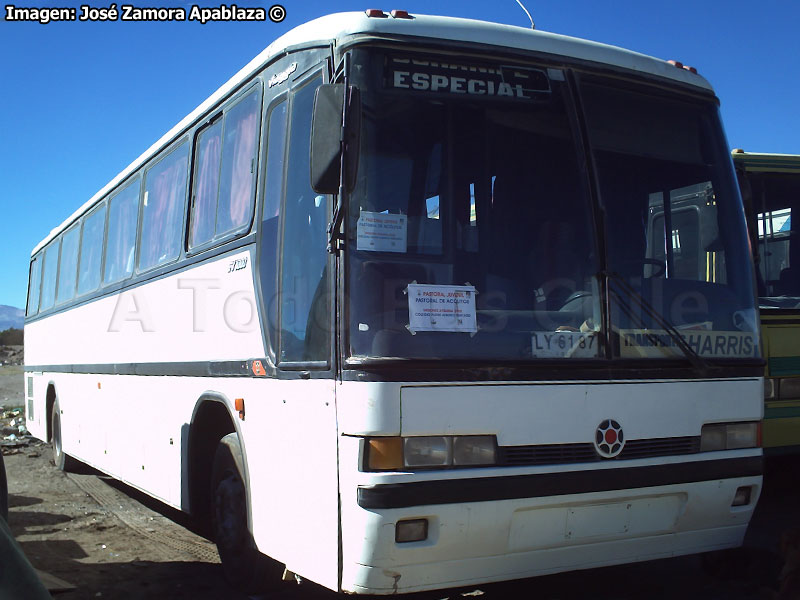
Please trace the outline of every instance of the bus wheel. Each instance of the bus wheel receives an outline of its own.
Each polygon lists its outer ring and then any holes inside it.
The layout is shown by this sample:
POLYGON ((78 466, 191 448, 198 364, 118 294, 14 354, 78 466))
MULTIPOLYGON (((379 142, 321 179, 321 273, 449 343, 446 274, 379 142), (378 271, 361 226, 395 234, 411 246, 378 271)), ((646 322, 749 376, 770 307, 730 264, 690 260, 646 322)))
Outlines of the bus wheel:
POLYGON ((53 460, 55 465, 59 470, 67 472, 74 472, 78 464, 76 460, 63 452, 60 414, 60 408, 57 400, 53 405, 51 416, 51 442, 53 453, 53 460))
POLYGON ((281 579, 282 565, 257 551, 248 523, 247 491, 245 486, 244 465, 240 442, 236 433, 231 433, 221 439, 215 453, 211 478, 212 508, 213 512, 212 521, 214 537, 221 558, 225 579, 245 594, 253 594, 263 590, 281 579))

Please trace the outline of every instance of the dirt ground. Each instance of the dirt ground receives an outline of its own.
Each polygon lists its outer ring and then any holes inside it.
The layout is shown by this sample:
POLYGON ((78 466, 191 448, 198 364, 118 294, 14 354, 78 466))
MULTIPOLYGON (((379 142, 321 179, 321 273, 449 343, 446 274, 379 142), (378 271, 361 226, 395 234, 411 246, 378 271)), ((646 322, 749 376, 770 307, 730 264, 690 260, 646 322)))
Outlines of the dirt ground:
MULTIPOLYGON (((109 600, 147 599, 244 599, 225 584, 214 545, 191 530, 191 525, 182 514, 96 472, 65 474, 54 469, 50 447, 25 437, 20 445, 2 447, 9 483, 10 527, 34 567, 70 585, 51 585, 51 591, 58 600, 101 598, 109 600)), ((715 575, 708 574, 700 557, 683 557, 484 586, 409 596, 409 600, 436 600, 479 597, 483 600, 534 598, 538 600, 621 600, 632 599, 773 600, 783 562, 776 550, 781 533, 800 524, 800 460, 789 458, 769 462, 764 491, 743 548, 715 562, 715 575)), ((308 582, 299 586, 292 581, 261 597, 272 600, 330 600, 337 596, 308 582)), ((22 374, 20 368, 0 367, 0 399, 6 411, 22 404, 22 374)), ((0 425, 8 425, 8 417, 0 425)))

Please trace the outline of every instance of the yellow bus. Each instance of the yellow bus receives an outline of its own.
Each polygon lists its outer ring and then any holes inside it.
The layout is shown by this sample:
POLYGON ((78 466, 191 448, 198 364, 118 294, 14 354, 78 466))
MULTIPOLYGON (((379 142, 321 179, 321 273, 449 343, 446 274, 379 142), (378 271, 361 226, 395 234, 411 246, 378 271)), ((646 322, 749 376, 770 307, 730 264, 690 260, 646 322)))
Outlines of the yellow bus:
POLYGON ((763 428, 763 442, 766 453, 800 452, 800 242, 798 238, 800 226, 794 217, 800 209, 800 155, 752 153, 737 149, 732 154, 743 197, 756 269, 764 356, 767 360, 765 384, 765 410, 763 428))

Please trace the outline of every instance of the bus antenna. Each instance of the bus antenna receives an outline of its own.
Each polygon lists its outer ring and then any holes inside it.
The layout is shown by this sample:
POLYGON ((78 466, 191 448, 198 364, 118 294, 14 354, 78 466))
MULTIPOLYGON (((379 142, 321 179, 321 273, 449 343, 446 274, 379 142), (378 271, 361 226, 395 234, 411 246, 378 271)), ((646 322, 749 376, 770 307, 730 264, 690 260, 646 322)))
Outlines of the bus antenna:
POLYGON ((519 5, 524 11, 528 17, 531 23, 531 28, 535 30, 535 25, 531 15, 529 11, 527 9, 523 4, 521 0, 516 0, 519 5))

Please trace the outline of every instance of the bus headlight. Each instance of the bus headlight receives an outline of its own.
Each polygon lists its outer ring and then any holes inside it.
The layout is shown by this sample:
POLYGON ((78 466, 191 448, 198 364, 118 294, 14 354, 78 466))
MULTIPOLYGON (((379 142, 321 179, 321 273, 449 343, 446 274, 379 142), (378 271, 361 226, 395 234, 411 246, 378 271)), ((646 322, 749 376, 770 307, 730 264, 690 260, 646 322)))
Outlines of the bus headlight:
POLYGON ((379 437, 367 438, 365 446, 365 467, 369 470, 397 470, 405 468, 437 468, 496 465, 497 447, 495 435, 467 435, 465 436, 421 436, 399 437, 379 437))
POLYGON ((764 378, 765 394, 765 400, 795 400, 800 399, 800 377, 789 377, 785 378, 764 378))
POLYGON ((486 465, 495 464, 496 460, 496 442, 493 436, 460 436, 453 438, 453 463, 455 466, 470 465, 486 465))
POLYGON ((756 447, 760 445, 760 423, 739 423, 704 425, 701 431, 701 452, 739 449, 756 447))
POLYGON ((452 438, 441 436, 428 436, 426 437, 409 437, 404 439, 404 466, 414 467, 446 466, 452 464, 452 438))
POLYGON ((800 399, 800 378, 781 378, 780 383, 779 393, 778 395, 781 400, 787 400, 800 399))

